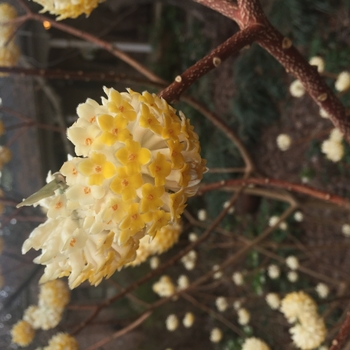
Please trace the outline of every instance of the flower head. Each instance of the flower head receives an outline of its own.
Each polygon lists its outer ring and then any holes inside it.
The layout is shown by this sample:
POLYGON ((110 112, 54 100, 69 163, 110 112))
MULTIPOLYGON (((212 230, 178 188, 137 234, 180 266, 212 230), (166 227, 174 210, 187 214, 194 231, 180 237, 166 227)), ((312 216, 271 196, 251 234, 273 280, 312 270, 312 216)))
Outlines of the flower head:
POLYGON ((326 284, 322 283, 318 283, 315 289, 319 297, 324 299, 325 297, 326 299, 329 293, 329 288, 326 284))
POLYGON ((295 97, 299 98, 303 96, 305 93, 305 89, 301 82, 298 80, 296 80, 292 82, 289 88, 289 90, 292 96, 295 97))
POLYGON ((277 145, 280 150, 285 151, 289 149, 291 145, 292 141, 291 137, 289 135, 285 134, 281 134, 279 135, 278 136, 276 140, 277 144, 277 145))
POLYGON ((64 163, 60 171, 65 176, 66 186, 61 187, 50 197, 45 199, 45 205, 48 210, 48 220, 33 231, 23 246, 23 254, 31 248, 42 251, 35 261, 46 266, 42 282, 69 275, 69 284, 72 289, 87 279, 96 286, 105 277, 109 277, 116 271, 134 260, 140 247, 144 252, 138 255, 144 259, 153 254, 159 254, 172 246, 177 241, 180 231, 179 219, 185 208, 187 198, 194 195, 198 189, 201 178, 206 169, 205 162, 199 155, 200 148, 198 138, 189 122, 181 112, 178 117, 176 111, 164 100, 146 92, 140 94, 130 90, 124 93, 105 88, 107 98, 102 98, 102 105, 90 99, 83 104, 79 105, 77 111, 79 118, 68 130, 68 136, 75 146, 78 157, 73 158, 64 163), (153 237, 154 243, 148 245, 151 254, 144 254, 145 243, 153 237))
POLYGON ((35 331, 33 327, 26 321, 22 320, 19 320, 13 327, 11 331, 12 341, 14 343, 19 345, 23 347, 27 346, 32 342, 35 335, 35 331))
POLYGON ((193 314, 194 313, 188 312, 185 315, 184 319, 183 317, 183 324, 186 328, 190 328, 193 325, 195 318, 193 314))
MULTIPOLYGON (((164 226, 157 232, 152 240, 147 235, 140 239, 139 243, 139 247, 136 252, 137 255, 134 261, 133 261, 128 265, 134 266, 138 265, 146 260, 150 256, 156 254, 161 254, 169 249, 177 242, 182 231, 182 228, 180 224, 170 225, 164 226)), ((157 257, 153 257, 153 259, 157 257)))
POLYGON ((13 34, 16 28, 13 24, 9 23, 5 25, 1 23, 4 22, 9 22, 14 19, 18 16, 16 9, 14 7, 7 3, 1 3, 0 6, 0 46, 4 46, 13 34))
POLYGON ((299 318, 306 315, 315 315, 317 312, 317 306, 315 302, 309 295, 302 291, 298 292, 294 292, 287 294, 285 298, 281 301, 281 311, 290 323, 295 322, 299 318))
POLYGON ((250 314, 248 310, 244 308, 240 308, 237 312, 238 316, 238 323, 242 325, 247 325, 249 323, 250 319, 250 314))
POLYGON ((297 270, 299 266, 299 262, 298 259, 294 256, 288 256, 285 261, 287 266, 292 270, 297 270))
POLYGON ((280 299, 278 295, 279 294, 274 293, 270 293, 266 295, 265 299, 267 303, 270 307, 271 309, 275 310, 279 308, 280 304, 280 299))
POLYGON ((335 83, 335 86, 336 90, 340 92, 348 90, 350 87, 350 72, 344 71, 339 74, 335 83))
POLYGON ((255 337, 250 337, 252 338, 247 338, 244 342, 242 346, 242 350, 270 350, 270 348, 265 342, 260 339, 255 337))
POLYGON ((321 345, 325 339, 327 332, 323 319, 319 317, 310 318, 306 321, 302 321, 301 323, 295 325, 294 327, 290 328, 290 332, 294 343, 299 349, 305 350, 314 349, 321 345))
POLYGON ((210 341, 214 343, 219 343, 221 340, 223 335, 221 330, 218 328, 214 328, 211 330, 210 337, 210 341))
POLYGON ((170 296, 174 294, 176 290, 175 286, 172 281, 170 277, 166 275, 163 275, 159 280, 159 281, 154 284, 153 287, 153 291, 161 297, 166 297, 170 296))
POLYGON ((215 301, 216 306, 219 311, 222 312, 223 312, 227 309, 228 305, 227 299, 224 297, 218 297, 215 301))
POLYGON ((313 66, 316 66, 319 73, 322 73, 324 71, 325 67, 325 63, 323 58, 319 56, 314 56, 309 60, 309 64, 313 66))
POLYGON ((175 314, 171 314, 167 317, 166 322, 166 328, 170 331, 175 331, 177 329, 179 322, 177 316, 175 314))
POLYGON ((61 309, 65 307, 68 303, 70 299, 70 292, 66 283, 60 280, 53 280, 41 285, 40 289, 39 298, 39 306, 45 305, 51 308, 56 308, 61 309))
POLYGON ((55 335, 50 339, 47 347, 44 347, 44 350, 60 350, 62 349, 77 350, 79 349, 79 345, 75 338, 66 333, 58 333, 55 335))
POLYGON ((76 1, 70 0, 34 0, 38 3, 44 8, 40 12, 49 12, 50 14, 58 16, 56 20, 60 20, 68 18, 75 18, 83 14, 89 16, 92 10, 96 8, 101 1, 102 0, 80 0, 76 1))

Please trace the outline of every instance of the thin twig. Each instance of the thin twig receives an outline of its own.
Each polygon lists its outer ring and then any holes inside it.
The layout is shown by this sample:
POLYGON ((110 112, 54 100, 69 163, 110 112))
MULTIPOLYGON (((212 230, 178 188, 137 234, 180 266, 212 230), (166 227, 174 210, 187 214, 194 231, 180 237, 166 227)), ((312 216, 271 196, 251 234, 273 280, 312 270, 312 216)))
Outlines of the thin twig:
POLYGON ((340 350, 342 346, 348 337, 350 333, 350 312, 348 312, 344 321, 337 336, 336 337, 332 342, 332 344, 330 350, 340 350))
POLYGON ((203 185, 198 191, 198 195, 201 195, 206 192, 215 190, 220 188, 234 186, 246 186, 251 184, 253 185, 270 186, 284 189, 290 191, 304 194, 324 201, 333 203, 346 208, 350 208, 350 203, 348 199, 323 191, 304 185, 294 183, 286 181, 273 179, 269 178, 251 178, 247 179, 243 179, 223 180, 219 182, 208 184, 203 185))
POLYGON ((100 348, 113 340, 114 340, 128 333, 143 323, 152 313, 151 311, 144 312, 141 316, 124 328, 123 329, 116 332, 109 337, 106 338, 92 345, 85 350, 95 350, 100 348))

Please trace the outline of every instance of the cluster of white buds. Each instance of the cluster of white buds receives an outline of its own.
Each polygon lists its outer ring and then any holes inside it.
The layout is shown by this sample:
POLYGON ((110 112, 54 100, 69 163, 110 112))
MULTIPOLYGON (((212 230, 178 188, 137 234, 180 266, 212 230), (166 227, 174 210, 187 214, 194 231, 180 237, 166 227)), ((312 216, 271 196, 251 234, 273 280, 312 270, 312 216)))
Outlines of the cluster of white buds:
POLYGON ((23 320, 16 323, 12 329, 12 342, 22 346, 26 346, 31 343, 35 335, 35 330, 38 329, 46 330, 51 329, 57 326, 61 320, 63 311, 70 299, 70 292, 66 283, 60 280, 54 280, 46 283, 40 286, 38 305, 32 305, 27 308, 24 313, 23 320))
POLYGON ((325 338, 327 331, 323 319, 319 316, 316 303, 311 297, 304 292, 300 291, 301 292, 294 292, 289 294, 282 300, 280 309, 290 323, 295 323, 295 325, 289 329, 294 343, 299 349, 306 350, 313 349, 321 345, 325 338))
POLYGON ((176 288, 170 277, 166 275, 163 275, 159 280, 159 281, 154 284, 153 285, 152 290, 161 297, 168 297, 174 294, 176 290, 176 288))
POLYGON ((343 137, 343 136, 339 129, 334 128, 331 132, 329 137, 330 138, 322 142, 321 148, 322 152, 326 155, 326 158, 334 162, 338 162, 343 158, 344 154, 344 147, 342 143, 343 137))

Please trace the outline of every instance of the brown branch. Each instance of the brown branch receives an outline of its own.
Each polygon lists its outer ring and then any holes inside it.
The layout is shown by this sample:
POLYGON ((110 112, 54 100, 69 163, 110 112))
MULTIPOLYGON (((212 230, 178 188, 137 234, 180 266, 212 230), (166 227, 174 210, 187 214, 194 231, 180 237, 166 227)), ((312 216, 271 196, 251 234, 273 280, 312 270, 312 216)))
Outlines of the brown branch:
POLYGON ((151 311, 144 312, 141 316, 124 328, 116 332, 109 337, 106 338, 94 344, 87 348, 87 350, 95 350, 100 348, 111 341, 116 339, 128 333, 143 323, 152 313, 151 311))
POLYGON ((225 187, 238 186, 246 186, 250 184, 266 186, 270 186, 280 188, 290 191, 304 194, 309 196, 347 208, 350 208, 350 203, 348 199, 323 191, 304 185, 294 183, 286 181, 267 178, 251 178, 249 179, 243 179, 223 180, 219 182, 208 184, 203 185, 199 190, 197 195, 201 195, 206 192, 225 187))
POLYGON ((195 306, 200 309, 204 311, 214 318, 220 321, 221 322, 234 332, 241 338, 245 338, 246 334, 242 331, 236 326, 226 318, 217 312, 216 312, 207 306, 199 302, 194 298, 188 294, 184 292, 181 296, 195 306))
POLYGON ((205 116, 210 122, 219 129, 223 131, 225 134, 237 148, 241 155, 244 161, 246 166, 245 173, 246 177, 252 173, 255 169, 253 161, 248 151, 240 139, 232 129, 220 118, 214 113, 210 111, 195 99, 184 95, 181 99, 182 100, 190 105, 205 116))
POLYGON ((262 28, 258 23, 258 25, 254 25, 235 34, 220 45, 203 58, 197 62, 180 75, 176 77, 174 82, 170 84, 167 88, 160 92, 158 96, 162 97, 170 103, 179 99, 180 95, 197 80, 204 75, 221 64, 222 61, 233 55, 237 54, 244 47, 255 41, 261 32, 262 28))
POLYGON ((239 0, 238 2, 240 15, 233 13, 227 5, 227 0, 221 0, 213 1, 211 0, 193 0, 201 4, 219 12, 225 16, 237 22, 242 31, 257 25, 261 26, 259 33, 259 37, 256 38, 257 43, 267 51, 281 63, 288 72, 301 81, 306 90, 316 103, 328 113, 332 122, 344 135, 346 140, 350 143, 350 121, 347 117, 346 110, 342 104, 317 71, 316 67, 311 66, 307 61, 292 44, 291 40, 285 37, 276 29, 271 24, 266 17, 258 0, 239 0))
POLYGON ((0 66, 0 72, 7 73, 13 75, 28 76, 41 77, 47 79, 71 80, 88 82, 91 81, 116 82, 122 82, 128 84, 150 85, 156 88, 164 88, 166 85, 155 82, 150 83, 150 81, 145 79, 141 79, 134 77, 129 77, 125 74, 116 74, 116 72, 112 70, 107 72, 95 71, 72 70, 52 69, 22 68, 24 67, 8 67, 0 66))
POLYGON ((332 344, 330 350, 340 350, 342 346, 348 337, 350 333, 350 312, 348 312, 346 318, 343 323, 339 332, 335 339, 332 342, 332 344))

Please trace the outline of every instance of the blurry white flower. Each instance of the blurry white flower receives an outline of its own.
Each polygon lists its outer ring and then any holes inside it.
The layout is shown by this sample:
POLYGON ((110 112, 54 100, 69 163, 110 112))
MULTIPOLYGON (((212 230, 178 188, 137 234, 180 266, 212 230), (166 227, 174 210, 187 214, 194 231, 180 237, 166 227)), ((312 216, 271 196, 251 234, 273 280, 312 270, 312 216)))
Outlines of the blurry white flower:
POLYGON ((190 242, 194 242, 198 240, 198 238, 197 234, 192 232, 193 233, 190 233, 188 237, 190 242))
POLYGON ((29 345, 33 340, 35 335, 35 331, 33 327, 26 321, 25 320, 21 320, 14 324, 11 330, 12 342, 12 343, 22 346, 20 347, 25 347, 29 345))
POLYGON ((329 293, 329 288, 326 284, 322 283, 318 283, 315 289, 319 297, 324 299, 325 297, 326 299, 329 293))
POLYGON ((298 259, 294 256, 288 256, 285 261, 287 266, 292 270, 297 270, 299 266, 299 262, 298 259))
POLYGON ((238 317, 238 323, 242 325, 247 325, 249 323, 250 319, 250 313, 244 308, 242 308, 237 311, 238 317))
POLYGON ((278 136, 276 140, 277 144, 277 145, 280 150, 285 151, 289 149, 291 145, 292 141, 291 137, 289 135, 285 134, 281 134, 279 135, 278 136))
POLYGON ((341 142, 343 139, 343 133, 337 128, 333 128, 330 133, 329 138, 331 140, 337 142, 341 142))
POLYGON ((75 338, 67 333, 62 333, 62 332, 54 335, 49 341, 48 346, 44 347, 43 350, 55 350, 62 349, 77 350, 79 349, 79 345, 75 338))
MULTIPOLYGON (((228 211, 229 215, 230 214, 234 213, 234 206, 231 206, 229 210, 228 211)), ((223 208, 227 208, 228 207, 230 202, 228 201, 226 201, 225 203, 224 201, 223 208)))
POLYGON ((327 332, 323 319, 319 317, 312 318, 308 318, 307 322, 302 322, 289 329, 292 335, 292 339, 295 345, 299 348, 303 350, 307 350, 314 349, 320 345, 325 339, 327 332))
POLYGON ((220 269, 219 271, 219 265, 215 265, 212 267, 213 271, 216 271, 213 276, 214 279, 220 279, 222 277, 223 273, 220 269))
POLYGON ((274 293, 268 293, 265 298, 266 301, 268 305, 269 305, 271 309, 275 310, 279 308, 280 304, 280 299, 278 294, 274 293))
POLYGON ((211 330, 210 337, 210 341, 214 343, 217 343, 221 341, 222 337, 222 331, 218 328, 214 328, 211 330))
POLYGON ((205 221, 207 218, 207 211, 204 209, 200 209, 198 212, 198 219, 201 221, 205 221))
POLYGON ((242 346, 242 350, 270 350, 270 348, 265 342, 258 338, 254 337, 249 337, 251 338, 246 338, 242 346))
POLYGON ((317 70, 320 74, 321 73, 324 71, 325 67, 325 63, 323 58, 319 56, 314 56, 309 60, 309 64, 313 66, 317 66, 317 70))
POLYGON ((337 162, 341 160, 344 155, 344 148, 343 143, 328 139, 322 142, 321 148, 322 152, 326 155, 326 158, 334 162, 337 162))
POLYGON ((227 309, 228 305, 227 299, 224 297, 218 297, 215 301, 216 306, 219 311, 222 312, 223 312, 227 309))
POLYGON ((155 256, 151 258, 150 261, 150 265, 151 269, 157 269, 160 263, 160 261, 158 257, 155 256))
POLYGON ((339 74, 335 83, 335 89, 340 92, 348 90, 350 87, 350 73, 346 71, 344 71, 339 74))
POLYGON ((243 275, 241 272, 235 272, 234 274, 233 272, 232 278, 233 282, 238 286, 240 286, 244 284, 244 280, 243 275))
POLYGON ((291 282, 293 283, 297 281, 298 279, 298 273, 295 271, 289 271, 287 275, 287 279, 291 282))
POLYGON ((175 314, 171 314, 167 317, 166 322, 166 326, 167 330, 171 331, 175 331, 177 329, 178 325, 178 319, 176 315, 175 314))
POLYGON ((268 271, 268 276, 272 279, 277 279, 280 275, 280 270, 278 266, 274 264, 273 264, 269 266, 268 265, 267 273, 268 271))
POLYGON ((305 93, 306 90, 305 89, 301 82, 298 80, 296 80, 292 82, 289 88, 289 90, 292 96, 297 98, 302 97, 305 93))
POLYGON ((281 306, 280 310, 291 324, 298 319, 305 316, 310 315, 317 315, 317 306, 315 302, 309 295, 302 291, 297 292, 293 292, 286 295, 281 302, 281 306))
POLYGON ((190 283, 190 282, 187 276, 185 275, 180 275, 177 281, 178 285, 178 289, 184 289, 188 287, 190 283))
POLYGON ((191 251, 186 254, 186 255, 181 258, 181 261, 186 269, 188 270, 192 270, 194 269, 197 258, 197 254, 196 251, 192 250, 191 251))
POLYGON ((185 316, 183 320, 183 325, 187 328, 189 328, 193 325, 195 318, 193 314, 194 313, 188 312, 185 315, 185 316))
POLYGON ((322 118, 329 119, 329 115, 326 110, 325 111, 322 107, 321 109, 320 107, 319 114, 322 118))
POLYGON ((295 211, 294 218, 297 222, 302 222, 304 218, 303 213, 299 211, 297 211, 296 213, 295 211))
POLYGON ((350 236, 350 224, 343 224, 341 229, 342 233, 346 236, 350 236))
MULTIPOLYGON (((272 216, 271 218, 270 216, 269 222, 269 226, 271 227, 276 225, 279 220, 279 217, 277 216, 272 216)), ((280 223, 279 226, 280 229, 285 230, 288 228, 287 223, 283 221, 283 222, 280 223)))
POLYGON ((175 286, 172 281, 170 277, 166 275, 163 275, 159 280, 159 281, 154 284, 153 285, 152 287, 153 291, 161 297, 168 297, 174 294, 175 292, 175 286))

